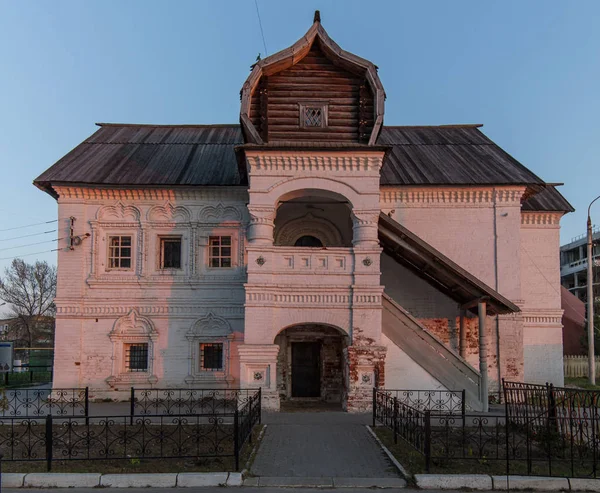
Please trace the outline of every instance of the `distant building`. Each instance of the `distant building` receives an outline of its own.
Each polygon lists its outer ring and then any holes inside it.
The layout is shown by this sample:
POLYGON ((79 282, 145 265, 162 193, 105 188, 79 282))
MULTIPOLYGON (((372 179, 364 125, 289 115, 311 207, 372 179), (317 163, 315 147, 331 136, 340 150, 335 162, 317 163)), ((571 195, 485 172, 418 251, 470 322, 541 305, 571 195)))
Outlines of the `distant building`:
MULTIPOLYGON (((582 301, 587 302, 587 235, 583 234, 572 239, 570 243, 560 247, 560 260, 561 264, 560 273, 562 286, 564 287, 582 301)), ((594 270, 594 294, 596 298, 600 295, 600 270, 597 266, 600 261, 600 228, 594 225, 593 234, 593 240, 594 244, 593 257, 596 266, 594 270)))
POLYGON ((563 325, 563 351, 564 355, 582 355, 586 354, 586 350, 582 343, 582 339, 586 334, 585 326, 586 322, 586 305, 578 298, 563 286, 561 289, 561 304, 563 311, 562 321, 563 325))

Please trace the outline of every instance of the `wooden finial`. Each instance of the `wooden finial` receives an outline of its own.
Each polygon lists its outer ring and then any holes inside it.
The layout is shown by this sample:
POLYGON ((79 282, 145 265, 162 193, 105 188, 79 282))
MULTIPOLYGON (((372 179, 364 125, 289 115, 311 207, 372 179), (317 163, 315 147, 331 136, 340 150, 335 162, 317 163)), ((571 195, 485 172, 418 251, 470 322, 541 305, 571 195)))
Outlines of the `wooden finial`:
POLYGON ((319 10, 315 10, 314 17, 314 21, 312 22, 321 22, 320 12, 319 10))

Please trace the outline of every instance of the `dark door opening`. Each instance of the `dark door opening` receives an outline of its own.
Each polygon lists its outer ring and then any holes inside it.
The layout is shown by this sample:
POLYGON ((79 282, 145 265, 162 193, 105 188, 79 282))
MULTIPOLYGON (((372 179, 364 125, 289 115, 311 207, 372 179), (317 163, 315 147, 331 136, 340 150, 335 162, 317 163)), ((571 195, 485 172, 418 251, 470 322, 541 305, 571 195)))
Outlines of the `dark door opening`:
POLYGON ((320 342, 292 342, 292 397, 320 397, 320 342))

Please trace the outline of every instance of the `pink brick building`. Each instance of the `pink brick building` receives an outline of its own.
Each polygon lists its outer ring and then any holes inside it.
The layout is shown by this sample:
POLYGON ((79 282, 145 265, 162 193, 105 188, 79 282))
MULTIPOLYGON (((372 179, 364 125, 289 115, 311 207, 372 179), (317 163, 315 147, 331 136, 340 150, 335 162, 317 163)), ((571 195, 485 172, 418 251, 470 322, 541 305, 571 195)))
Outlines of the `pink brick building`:
POLYGON ((60 225, 68 237, 73 224, 75 239, 59 250, 55 374, 55 387, 90 387, 95 396, 127 398, 130 387, 262 388, 264 405, 277 410, 282 401, 312 398, 337 403, 354 412, 369 408, 373 386, 407 389, 466 389, 469 407, 483 410, 502 378, 563 384, 559 264, 559 220, 572 209, 562 195, 491 141, 476 125, 421 127, 384 127, 384 90, 373 63, 342 50, 330 39, 317 18, 305 36, 289 48, 256 63, 241 91, 240 125, 150 125, 100 124, 100 129, 36 179, 35 184, 58 200, 60 225))

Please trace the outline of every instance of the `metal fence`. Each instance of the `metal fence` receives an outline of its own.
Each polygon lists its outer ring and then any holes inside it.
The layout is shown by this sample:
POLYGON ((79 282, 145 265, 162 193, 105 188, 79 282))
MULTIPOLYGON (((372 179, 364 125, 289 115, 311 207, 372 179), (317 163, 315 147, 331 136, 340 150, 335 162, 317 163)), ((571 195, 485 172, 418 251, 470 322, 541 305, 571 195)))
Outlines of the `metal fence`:
POLYGON ((50 415, 59 416, 89 416, 89 388, 38 389, 34 388, 12 389, 0 389, 0 415, 12 417, 34 417, 50 415))
POLYGON ((215 458, 220 457, 232 457, 238 471, 241 450, 245 442, 252 440, 252 431, 255 425, 261 422, 261 390, 248 394, 248 400, 232 412, 154 415, 133 417, 129 416, 57 417, 51 414, 41 418, 23 417, 0 417, 0 448, 4 454, 3 461, 16 462, 29 461, 46 462, 49 472, 54 461, 82 460, 215 458))
POLYGON ((539 385, 514 382, 503 382, 507 420, 509 424, 507 434, 507 446, 509 453, 507 470, 515 460, 522 460, 526 466, 526 473, 532 475, 582 477, 598 478, 600 463, 600 392, 577 389, 555 387, 551 384, 539 385))
POLYGON ((162 415, 223 414, 233 413, 236 409, 240 409, 243 405, 249 401, 256 391, 249 389, 156 389, 136 388, 132 387, 130 399, 130 416, 162 415))
MULTIPOLYGON (((396 398, 400 403, 422 411, 429 411, 434 414, 465 414, 466 410, 465 390, 458 391, 448 390, 426 390, 382 389, 378 392, 383 392, 391 398, 396 398)), ((376 394, 374 389, 374 399, 376 394)))
POLYGON ((373 389, 373 423, 378 422, 392 430, 395 443, 400 438, 423 456, 427 473, 433 466, 450 465, 455 461, 476 461, 480 463, 505 462, 506 474, 592 478, 599 477, 600 455, 600 392, 514 382, 502 382, 505 402, 504 415, 453 413, 441 413, 436 410, 419 409, 400 401, 391 391, 373 389))

